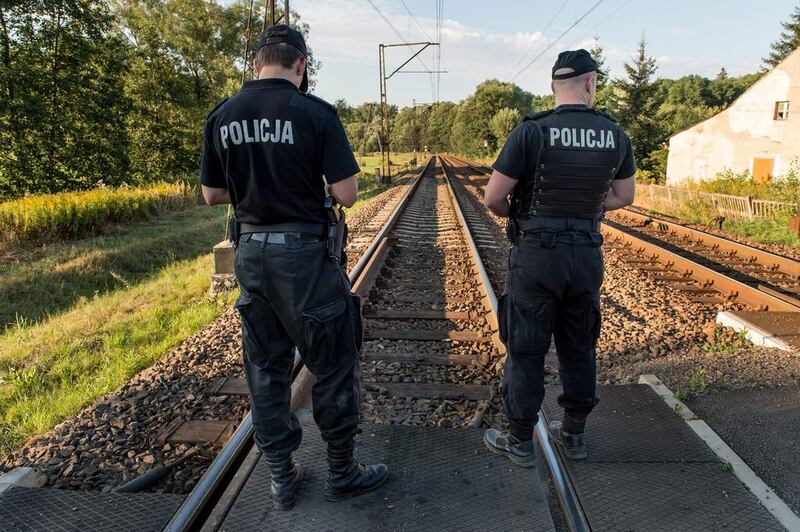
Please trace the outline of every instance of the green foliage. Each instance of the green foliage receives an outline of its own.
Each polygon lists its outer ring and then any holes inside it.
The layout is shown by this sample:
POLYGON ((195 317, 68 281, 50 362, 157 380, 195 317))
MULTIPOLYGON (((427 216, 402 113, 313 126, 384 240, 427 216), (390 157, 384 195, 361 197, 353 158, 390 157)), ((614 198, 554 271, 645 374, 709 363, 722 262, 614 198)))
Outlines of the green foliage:
POLYGON ((706 352, 711 353, 733 353, 747 346, 748 342, 747 337, 748 331, 745 329, 730 334, 725 328, 717 327, 714 332, 714 335, 702 349, 706 352))
POLYGON ((512 130, 520 123, 521 117, 520 113, 515 109, 503 108, 494 115, 490 121, 489 125, 492 132, 496 139, 496 144, 498 148, 503 146, 512 130))
POLYGON ((20 242, 45 239, 75 238, 94 232, 110 223, 124 223, 144 219, 152 215, 188 208, 197 204, 197 189, 182 183, 163 183, 145 188, 98 189, 89 191, 30 196, 0 204, 0 234, 3 240, 20 242))
POLYGON ((800 6, 797 6, 787 22, 781 22, 784 30, 777 41, 773 42, 771 46, 772 49, 768 57, 763 60, 766 66, 771 67, 775 67, 800 46, 800 6))
POLYGON ((714 179, 691 183, 690 186, 704 192, 744 196, 749 196, 756 199, 769 200, 793 203, 799 200, 798 192, 800 192, 800 173, 796 167, 790 170, 786 175, 778 179, 774 179, 767 183, 760 183, 753 180, 749 171, 738 173, 727 170, 718 174, 714 179))
POLYGON ((501 82, 496 80, 489 80, 480 84, 473 95, 467 98, 459 107, 454 124, 451 142, 453 149, 466 155, 486 155, 494 153, 500 146, 497 137, 491 129, 490 121, 502 108, 509 108, 518 111, 520 115, 530 111, 532 96, 514 84, 501 82))
MULTIPOLYGON (((219 2, 215 0, 69 0, 26 0, 0 4, 0 184, 0 201, 25 195, 92 189, 99 185, 138 185, 165 180, 165 176, 195 173, 199 164, 201 133, 206 114, 224 97, 232 95, 241 84, 243 66, 249 67, 255 45, 247 61, 242 62, 247 14, 244 2, 219 2)), ((319 64, 309 51, 309 74, 312 87, 319 64)), ((293 25, 307 35, 309 28, 293 13, 293 25)), ((250 38, 255 44, 261 25, 258 15, 250 38)))
POLYGON ((127 146, 124 118, 130 103, 120 89, 128 60, 127 48, 122 36, 113 27, 114 19, 106 3, 95 0, 34 0, 23 2, 4 2, 0 8, 0 29, 2 40, 0 81, 0 199, 14 197, 27 193, 44 193, 70 189, 88 189, 101 182, 111 185, 121 184, 128 169, 127 146))
POLYGON ((458 108, 457 104, 450 102, 440 102, 433 105, 429 116, 425 132, 425 142, 430 152, 440 152, 447 151, 451 149, 450 139, 458 108))
POLYGON ((723 461, 723 470, 724 472, 732 474, 734 471, 734 467, 732 463, 725 461, 723 461))
POLYGON ((706 373, 705 368, 700 368, 694 373, 689 377, 689 388, 691 393, 704 393, 707 388, 707 384, 705 379, 706 373))

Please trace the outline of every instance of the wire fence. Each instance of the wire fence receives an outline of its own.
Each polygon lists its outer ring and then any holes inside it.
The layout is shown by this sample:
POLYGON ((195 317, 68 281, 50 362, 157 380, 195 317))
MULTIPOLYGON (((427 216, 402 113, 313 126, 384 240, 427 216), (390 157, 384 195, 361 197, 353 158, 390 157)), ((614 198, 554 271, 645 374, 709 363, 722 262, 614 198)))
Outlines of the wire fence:
POLYGON ((678 188, 659 185, 637 185, 637 193, 634 205, 648 209, 673 210, 681 207, 694 206, 715 211, 720 215, 728 218, 748 220, 772 218, 779 215, 793 213, 799 207, 793 203, 754 199, 753 197, 700 192, 695 190, 678 188))

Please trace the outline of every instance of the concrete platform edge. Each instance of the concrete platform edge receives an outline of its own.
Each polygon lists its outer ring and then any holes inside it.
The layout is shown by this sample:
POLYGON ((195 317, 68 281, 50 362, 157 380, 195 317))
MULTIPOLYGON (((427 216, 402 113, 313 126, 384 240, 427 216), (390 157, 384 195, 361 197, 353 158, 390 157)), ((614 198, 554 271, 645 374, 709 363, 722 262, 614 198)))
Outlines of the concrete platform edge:
POLYGON ((670 406, 722 461, 730 464, 735 475, 746 487, 777 520, 783 526, 789 531, 800 530, 800 516, 794 513, 790 508, 724 441, 709 425, 699 418, 681 401, 676 398, 671 390, 654 375, 640 375, 639 384, 647 384, 670 406))
POLYGON ((722 311, 717 314, 716 323, 721 325, 732 328, 737 331, 745 330, 747 333, 747 339, 756 345, 780 349, 785 351, 794 352, 794 348, 782 340, 776 337, 769 332, 762 329, 742 318, 734 315, 733 313, 726 311, 722 311))

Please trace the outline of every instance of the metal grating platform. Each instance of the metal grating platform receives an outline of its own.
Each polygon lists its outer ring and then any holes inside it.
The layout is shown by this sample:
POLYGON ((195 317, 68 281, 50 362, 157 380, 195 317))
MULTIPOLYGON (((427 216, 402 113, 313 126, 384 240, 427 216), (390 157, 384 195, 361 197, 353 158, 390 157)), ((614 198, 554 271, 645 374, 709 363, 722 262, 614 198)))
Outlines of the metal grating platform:
MULTIPOLYGON (((783 529, 734 475, 725 471, 722 463, 676 414, 647 385, 601 386, 598 392, 600 402, 590 418, 587 430, 587 450, 590 458, 582 462, 564 461, 593 531, 611 530, 642 531, 752 530, 767 531, 783 529)), ((550 420, 561 419, 562 412, 556 402, 561 387, 548 386, 544 410, 550 420)))
POLYGON ((273 511, 269 495, 269 473, 263 460, 258 463, 222 526, 222 530, 345 530, 349 531, 402 530, 555 530, 537 470, 518 468, 503 458, 489 453, 483 446, 481 430, 427 428, 398 426, 366 426, 358 441, 357 456, 365 462, 383 461, 389 466, 391 475, 386 484, 374 492, 339 503, 327 502, 321 497, 326 470, 324 445, 314 425, 305 427, 304 441, 295 457, 304 465, 305 475, 296 507, 290 512, 273 511))
POLYGON ((4 531, 28 531, 133 532, 158 531, 164 527, 185 498, 179 495, 102 493, 85 491, 14 487, 0 495, 0 528, 4 531))

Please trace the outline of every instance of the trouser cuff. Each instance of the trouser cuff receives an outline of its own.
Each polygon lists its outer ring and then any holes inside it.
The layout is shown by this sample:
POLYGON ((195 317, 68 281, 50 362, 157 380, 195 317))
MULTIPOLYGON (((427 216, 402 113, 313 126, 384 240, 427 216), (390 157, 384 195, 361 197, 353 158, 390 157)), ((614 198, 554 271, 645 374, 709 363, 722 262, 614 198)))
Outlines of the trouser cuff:
POLYGON ((518 440, 522 442, 530 441, 533 437, 533 432, 534 422, 525 422, 511 421, 510 419, 509 424, 510 433, 518 440))
POLYGON ((587 415, 571 414, 565 412, 564 415, 562 425, 562 431, 571 434, 581 434, 585 432, 586 419, 587 415))

